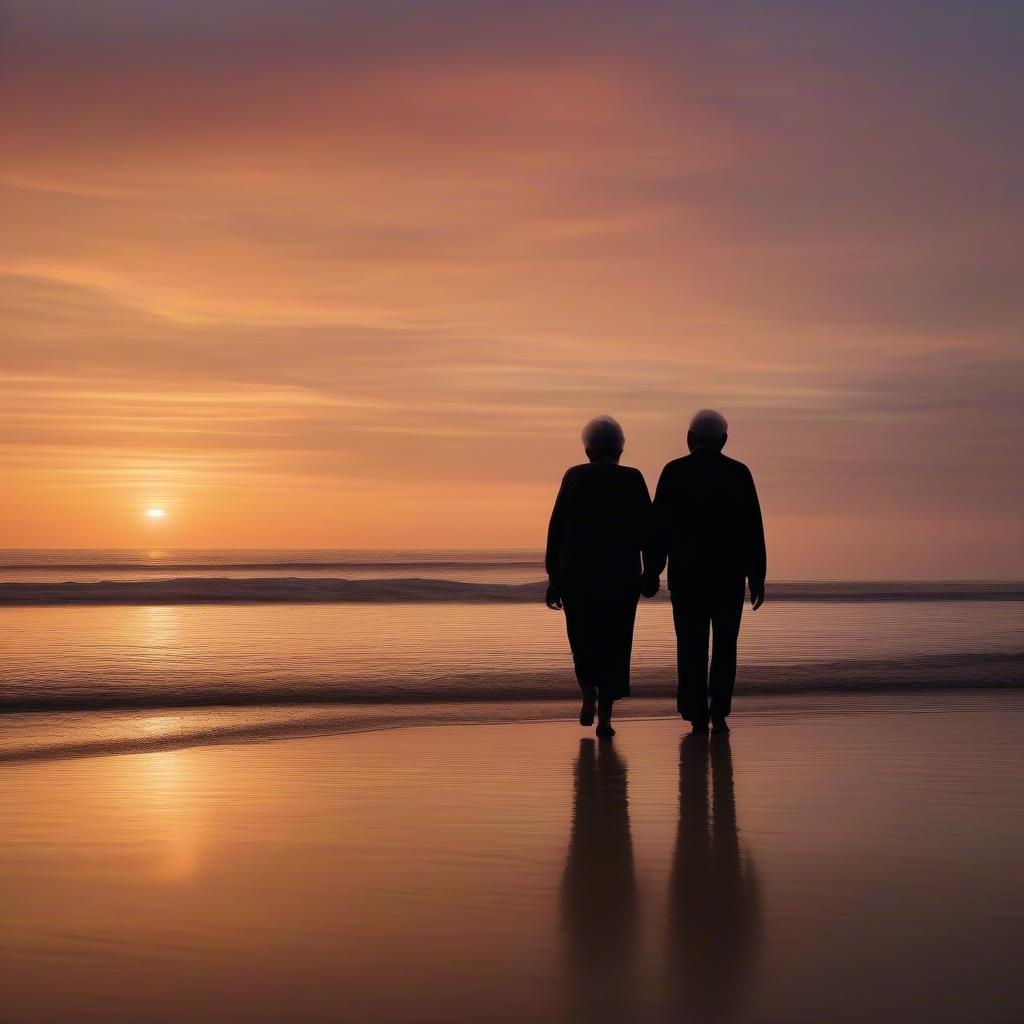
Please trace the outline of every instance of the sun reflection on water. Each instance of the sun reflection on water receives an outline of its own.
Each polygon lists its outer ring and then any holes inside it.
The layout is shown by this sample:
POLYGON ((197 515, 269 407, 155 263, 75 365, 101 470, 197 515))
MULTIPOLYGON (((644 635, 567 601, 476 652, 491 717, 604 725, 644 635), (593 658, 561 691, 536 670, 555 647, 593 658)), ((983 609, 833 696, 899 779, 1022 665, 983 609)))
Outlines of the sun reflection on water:
POLYGON ((179 617, 177 608, 164 605, 143 606, 139 610, 142 614, 139 619, 139 632, 138 641, 148 645, 157 646, 165 646, 177 641, 179 634, 179 617))
MULTIPOLYGON (((135 809, 139 817, 139 827, 151 836, 154 854, 149 873, 154 880, 162 882, 180 882, 193 878, 200 866, 204 828, 195 796, 202 781, 196 774, 196 760, 188 750, 167 750, 123 759, 128 775, 125 780, 129 788, 136 791, 135 809)), ((159 734, 172 731, 176 720, 173 716, 157 716, 147 721, 145 731, 159 734)))

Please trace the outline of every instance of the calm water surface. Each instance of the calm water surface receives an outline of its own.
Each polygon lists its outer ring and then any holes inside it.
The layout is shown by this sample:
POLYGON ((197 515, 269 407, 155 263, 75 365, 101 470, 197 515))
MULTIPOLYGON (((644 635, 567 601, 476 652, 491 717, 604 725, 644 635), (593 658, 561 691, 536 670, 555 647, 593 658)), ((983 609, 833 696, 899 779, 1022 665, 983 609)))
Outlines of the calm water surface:
MULTIPOLYGON (((0 551, 0 758, 32 749, 82 749, 90 743, 154 743, 290 733, 297 727, 363 728, 369 723, 450 720, 454 717, 493 721, 500 706, 572 699, 576 692, 562 618, 521 589, 540 578, 539 553, 506 551, 114 551, 0 551), (173 580, 217 580, 245 596, 256 580, 297 579, 299 587, 334 580, 366 583, 356 600, 326 603, 160 603, 161 586, 173 580), (458 600, 383 600, 396 580, 466 584, 458 600), (109 584, 152 587, 141 604, 96 604, 90 596, 109 584), (9 589, 28 583, 56 603, 22 605, 9 589), (86 588, 68 596, 67 582, 86 588)), ((1024 607, 1015 584, 776 584, 763 610, 745 615, 741 637, 739 709, 766 695, 831 691, 911 693, 937 687, 986 689, 1024 686, 1024 607)), ((669 701, 674 683, 674 642, 669 605, 663 596, 639 607, 634 658, 634 694, 669 701)))
MULTIPOLYGON (((204 703, 214 695, 259 699, 262 690, 283 689, 312 698, 323 693, 358 700, 408 697, 486 698, 491 690, 534 698, 550 693, 551 676, 572 678, 562 615, 538 605, 430 604, 227 605, 0 607, 1 652, 4 666, 0 700, 10 703, 36 695, 60 705, 108 698, 140 703, 147 699, 204 703)), ((1014 655, 1024 649, 1022 604, 1015 602, 867 603, 787 602, 745 614, 740 646, 742 664, 754 687, 759 678, 779 679, 778 667, 872 662, 880 681, 901 664, 927 657, 944 659, 934 673, 958 671, 969 684, 972 654, 1014 655)), ((640 605, 633 659, 637 686, 663 678, 674 663, 674 639, 668 602, 656 601, 640 605)))

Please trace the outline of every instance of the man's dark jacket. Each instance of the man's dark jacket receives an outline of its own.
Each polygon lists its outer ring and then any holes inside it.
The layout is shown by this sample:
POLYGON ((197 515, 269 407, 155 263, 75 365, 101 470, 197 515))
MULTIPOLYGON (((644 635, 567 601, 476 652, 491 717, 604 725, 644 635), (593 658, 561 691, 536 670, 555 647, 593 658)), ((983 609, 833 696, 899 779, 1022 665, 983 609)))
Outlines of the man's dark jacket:
POLYGON ((760 506, 751 473, 745 465, 724 455, 717 448, 698 448, 691 454, 668 463, 661 474, 654 501, 654 540, 650 570, 660 571, 668 560, 668 586, 703 585, 746 577, 753 592, 763 588, 766 572, 766 550, 760 506))

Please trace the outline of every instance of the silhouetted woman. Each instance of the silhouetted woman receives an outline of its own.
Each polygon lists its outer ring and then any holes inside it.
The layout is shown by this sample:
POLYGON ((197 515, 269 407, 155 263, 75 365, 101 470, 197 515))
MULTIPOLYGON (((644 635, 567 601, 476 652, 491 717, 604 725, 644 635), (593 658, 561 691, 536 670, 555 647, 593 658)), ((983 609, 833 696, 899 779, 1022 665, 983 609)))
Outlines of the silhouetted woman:
MULTIPOLYGON (((569 468, 564 477, 550 519, 545 563, 549 579, 546 601, 549 608, 563 609, 577 678, 584 696, 579 721, 584 726, 592 725, 597 709, 599 738, 615 735, 611 723, 613 702, 630 693, 630 662, 635 616, 643 575, 643 550, 650 529, 651 503, 648 489, 640 470, 618 465, 624 445, 624 432, 613 418, 601 415, 588 423, 581 436, 589 462, 569 468)), ((651 597, 658 587, 655 580, 645 595, 651 597)))

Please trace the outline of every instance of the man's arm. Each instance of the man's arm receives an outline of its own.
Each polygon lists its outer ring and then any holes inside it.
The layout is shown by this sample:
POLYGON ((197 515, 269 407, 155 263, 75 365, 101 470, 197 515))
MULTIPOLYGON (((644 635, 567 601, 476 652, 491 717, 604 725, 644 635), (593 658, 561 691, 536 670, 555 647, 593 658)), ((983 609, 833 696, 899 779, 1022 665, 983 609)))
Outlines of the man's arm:
POLYGON ((649 490, 642 472, 636 470, 637 484, 637 521, 643 564, 643 576, 641 586, 641 592, 644 597, 650 598, 656 594, 660 586, 658 575, 648 572, 649 554, 653 538, 653 508, 649 490))
POLYGON ((656 490, 651 512, 648 541, 644 551, 644 573, 645 579, 657 581, 665 567, 668 555, 671 516, 669 495, 670 487, 668 465, 661 473, 656 490))
POLYGON ((747 541, 748 559, 747 574, 749 582, 752 609, 757 610, 763 603, 764 599, 766 572, 766 548, 762 515, 759 501, 752 475, 747 469, 748 489, 748 532, 747 541))
POLYGON ((560 569, 560 557, 566 522, 566 495, 568 476, 568 471, 563 478, 554 504, 549 522, 545 558, 545 567, 549 580, 545 600, 548 607, 557 610, 562 607, 560 569))

